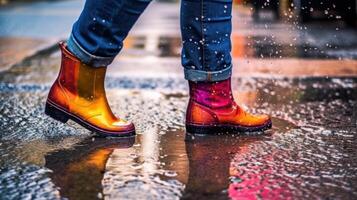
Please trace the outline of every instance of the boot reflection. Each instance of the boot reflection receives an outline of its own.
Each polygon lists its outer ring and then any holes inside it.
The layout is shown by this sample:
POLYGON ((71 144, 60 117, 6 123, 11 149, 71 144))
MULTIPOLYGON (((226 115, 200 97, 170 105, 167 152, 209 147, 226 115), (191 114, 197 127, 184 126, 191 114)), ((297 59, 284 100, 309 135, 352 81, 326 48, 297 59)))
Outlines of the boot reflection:
POLYGON ((51 177, 52 180, 60 189, 61 196, 71 199, 98 199, 98 194, 102 192, 102 183, 103 175, 108 157, 110 156, 114 149, 128 148, 132 147, 135 142, 135 137, 129 138, 112 139, 100 138, 89 138, 78 145, 73 149, 67 149, 55 152, 45 156, 46 162, 46 167, 52 170, 51 177))
POLYGON ((241 141, 238 137, 224 136, 203 136, 197 137, 196 135, 193 141, 191 138, 187 138, 186 149, 189 161, 189 176, 185 191, 185 194, 183 198, 192 199, 200 199, 206 197, 212 199, 222 198, 222 192, 226 191, 229 185, 229 179, 230 175, 229 171, 230 167, 230 162, 232 158, 239 150, 241 145, 249 141, 241 141))

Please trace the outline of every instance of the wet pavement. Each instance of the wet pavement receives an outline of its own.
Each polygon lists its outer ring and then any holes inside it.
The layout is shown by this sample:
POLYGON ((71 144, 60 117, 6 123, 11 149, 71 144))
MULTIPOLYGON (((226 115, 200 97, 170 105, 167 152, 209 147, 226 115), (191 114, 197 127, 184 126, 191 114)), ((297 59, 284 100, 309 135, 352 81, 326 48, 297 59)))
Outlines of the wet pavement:
POLYGON ((99 138, 72 122, 62 124, 44 115, 44 104, 50 85, 57 75, 60 59, 59 49, 51 48, 17 63, 10 69, 0 73, 0 199, 203 199, 356 199, 357 195, 357 70, 354 37, 355 30, 342 27, 335 33, 332 27, 318 37, 318 25, 310 24, 307 32, 301 32, 289 23, 271 22, 267 25, 253 22, 248 9, 241 8, 235 15, 235 30, 232 37, 234 45, 233 51, 235 67, 233 82, 234 95, 240 104, 254 112, 270 113, 273 118, 273 129, 265 132, 246 135, 190 136, 184 131, 184 118, 188 95, 188 86, 183 77, 179 59, 180 45, 178 26, 171 25, 178 22, 178 7, 174 4, 155 3, 150 9, 165 8, 163 13, 154 12, 153 17, 142 19, 125 44, 126 48, 110 67, 106 83, 108 99, 115 113, 133 121, 137 129, 137 137, 125 139, 99 138), (335 34, 352 39, 344 42, 333 39, 335 34), (172 16, 164 20, 158 19, 167 14, 172 16), (146 19, 151 20, 151 27, 145 24, 146 19), (281 32, 288 29, 289 34, 281 32))

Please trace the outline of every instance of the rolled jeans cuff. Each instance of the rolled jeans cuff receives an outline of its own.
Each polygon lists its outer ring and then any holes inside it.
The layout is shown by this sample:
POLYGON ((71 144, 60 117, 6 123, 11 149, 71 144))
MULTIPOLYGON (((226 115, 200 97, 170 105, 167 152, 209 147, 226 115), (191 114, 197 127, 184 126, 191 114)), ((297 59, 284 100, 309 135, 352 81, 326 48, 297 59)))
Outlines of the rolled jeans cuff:
POLYGON ((90 66, 96 67, 100 67, 107 66, 112 63, 115 57, 106 57, 96 56, 89 53, 81 46, 78 43, 72 34, 67 41, 67 46, 68 50, 72 53, 82 62, 90 66))
POLYGON ((186 80, 193 81, 199 81, 212 82, 225 80, 231 77, 232 71, 232 65, 222 70, 216 71, 206 71, 190 69, 185 68, 184 70, 185 78, 186 80))

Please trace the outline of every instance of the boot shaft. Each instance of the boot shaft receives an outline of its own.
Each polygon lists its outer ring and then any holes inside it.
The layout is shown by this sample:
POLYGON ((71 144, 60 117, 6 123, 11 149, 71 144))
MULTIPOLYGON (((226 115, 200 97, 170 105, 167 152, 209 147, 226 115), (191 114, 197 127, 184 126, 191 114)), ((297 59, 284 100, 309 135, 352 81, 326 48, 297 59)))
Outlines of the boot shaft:
POLYGON ((217 82, 197 82, 189 81, 190 93, 190 99, 204 106, 211 108, 222 108, 231 106, 234 101, 231 89, 231 80, 230 78, 225 80, 217 82))
POLYGON ((72 53, 67 50, 65 43, 61 42, 60 47, 62 52, 62 56, 61 69, 58 78, 59 83, 62 87, 75 96, 77 96, 89 100, 93 100, 102 97, 105 93, 104 87, 104 83, 106 71, 106 67, 92 67, 87 65, 83 63, 75 57, 72 53))

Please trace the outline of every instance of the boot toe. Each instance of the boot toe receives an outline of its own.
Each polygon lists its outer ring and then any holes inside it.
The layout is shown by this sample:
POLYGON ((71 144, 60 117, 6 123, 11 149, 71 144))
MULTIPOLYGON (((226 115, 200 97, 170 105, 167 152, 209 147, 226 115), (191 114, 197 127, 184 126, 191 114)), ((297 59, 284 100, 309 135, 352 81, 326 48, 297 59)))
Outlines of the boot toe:
POLYGON ((256 119, 254 120, 252 120, 252 124, 253 126, 262 125, 269 123, 271 120, 270 116, 269 115, 261 114, 260 115, 256 115, 254 118, 256 119))
POLYGON ((131 124, 133 123, 123 120, 119 120, 112 123, 112 125, 116 127, 125 127, 133 125, 131 124))
POLYGON ((260 114, 262 115, 259 115, 260 120, 265 123, 266 122, 270 121, 271 119, 271 117, 270 116, 265 114, 260 114))
POLYGON ((125 134, 131 132, 135 132, 135 127, 133 123, 123 120, 119 120, 112 123, 113 129, 113 131, 117 131, 119 135, 120 134, 125 133, 125 134))
POLYGON ((92 117, 89 121, 89 123, 93 124, 95 126, 100 130, 97 132, 103 135, 108 136, 118 137, 123 136, 130 136, 135 135, 135 128, 133 123, 121 119, 111 118, 103 118, 103 116, 95 116, 97 117, 92 117))

